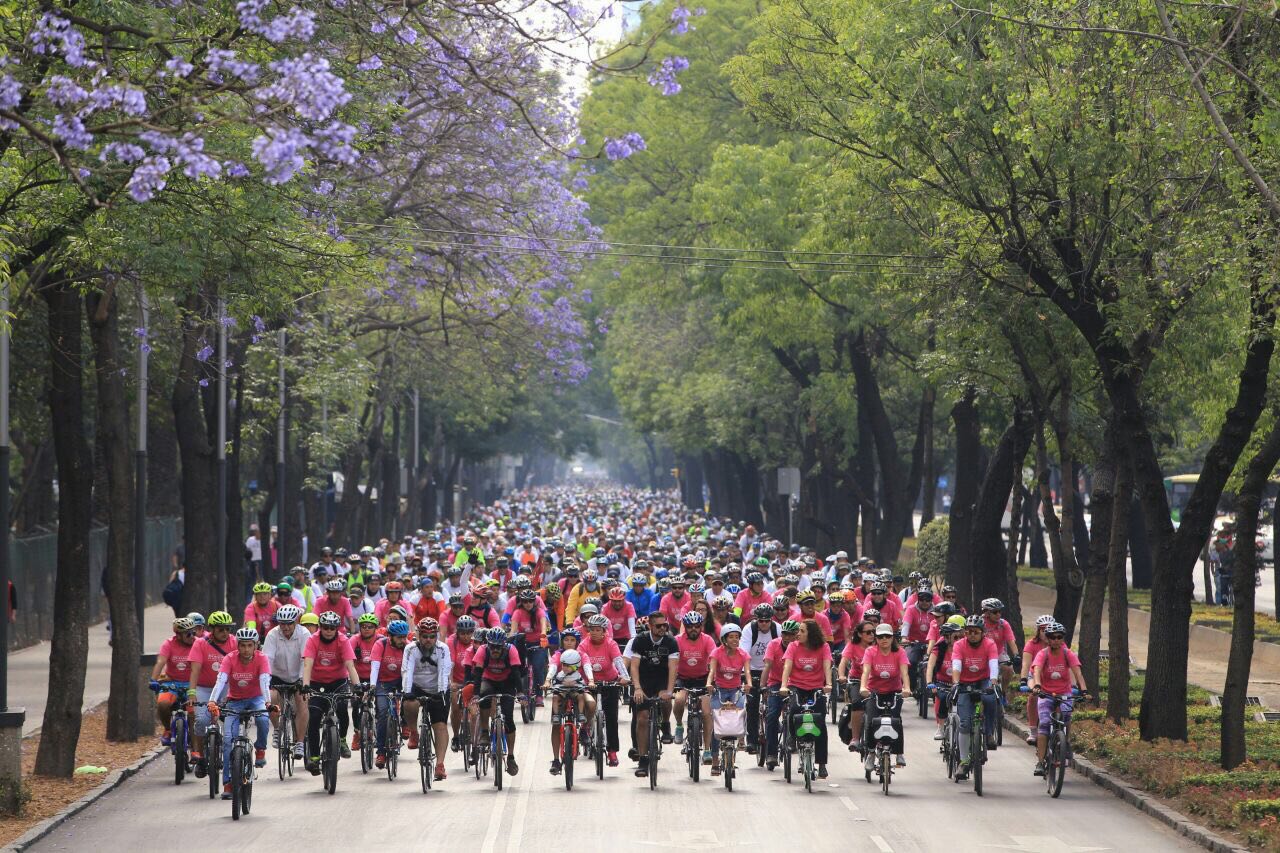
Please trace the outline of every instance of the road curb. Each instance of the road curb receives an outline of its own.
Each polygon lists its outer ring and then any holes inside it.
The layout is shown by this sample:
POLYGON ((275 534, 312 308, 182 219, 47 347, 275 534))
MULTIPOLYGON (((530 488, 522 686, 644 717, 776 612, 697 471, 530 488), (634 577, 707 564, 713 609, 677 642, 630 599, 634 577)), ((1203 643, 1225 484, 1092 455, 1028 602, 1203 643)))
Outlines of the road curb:
POLYGON ((161 755, 168 754, 167 748, 158 745, 152 752, 130 765, 114 771, 108 775, 102 784, 68 806, 57 814, 35 825, 23 835, 1 848, 0 851, 24 851, 53 832, 59 826, 115 789, 161 755))
MULTIPOLYGON (((1130 785, 1116 775, 1077 755, 1074 759, 1074 770, 1116 797, 1173 829, 1184 837, 1214 853, 1249 853, 1249 849, 1231 842, 1162 803, 1152 796, 1130 785)), ((1021 722, 1006 714, 1003 718, 1005 728, 1014 733, 1024 742, 1030 730, 1021 722)))

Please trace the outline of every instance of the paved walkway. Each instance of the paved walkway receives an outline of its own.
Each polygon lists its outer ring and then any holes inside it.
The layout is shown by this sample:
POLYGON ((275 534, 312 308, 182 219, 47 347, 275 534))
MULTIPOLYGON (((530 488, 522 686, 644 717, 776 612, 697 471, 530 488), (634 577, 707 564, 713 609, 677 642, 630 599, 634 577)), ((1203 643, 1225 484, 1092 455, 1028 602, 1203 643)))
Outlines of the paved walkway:
MULTIPOLYGON (((43 642, 10 654, 8 682, 10 706, 26 708, 23 736, 27 735, 41 727, 47 698, 50 642, 43 642)), ((105 622, 89 628, 89 650, 83 708, 87 709, 106 701, 109 691, 111 654, 105 622)), ((172 610, 163 604, 147 608, 145 626, 145 650, 154 652, 161 640, 171 634, 172 610)))

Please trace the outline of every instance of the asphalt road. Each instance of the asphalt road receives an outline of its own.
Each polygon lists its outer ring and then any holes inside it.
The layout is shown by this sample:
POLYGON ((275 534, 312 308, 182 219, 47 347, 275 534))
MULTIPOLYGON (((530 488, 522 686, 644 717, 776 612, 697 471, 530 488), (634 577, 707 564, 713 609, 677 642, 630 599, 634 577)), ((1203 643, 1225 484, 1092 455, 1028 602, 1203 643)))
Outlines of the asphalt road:
POLYGON ((652 792, 625 759, 601 781, 580 771, 573 791, 566 792, 561 778, 548 775, 550 749, 547 716, 520 730, 517 749, 520 772, 503 791, 462 772, 458 755, 448 756, 449 779, 422 795, 413 753, 402 754, 400 778, 390 783, 384 774, 361 775, 357 758, 342 763, 336 796, 324 794, 320 779, 304 773, 282 783, 275 775, 274 757, 255 785, 252 814, 233 824, 229 802, 209 800, 204 779, 173 786, 171 759, 163 757, 34 846, 33 850, 134 851, 176 846, 186 851, 251 849, 332 849, 354 845, 430 845, 451 851, 512 853, 580 846, 615 851, 750 849, 894 853, 1010 850, 1043 853, 1147 849, 1165 851, 1200 849, 1076 774, 1069 774, 1060 800, 1051 800, 1031 772, 1032 750, 1009 737, 987 764, 983 798, 947 779, 932 737, 932 724, 910 714, 905 721, 909 766, 895 775, 890 798, 864 781, 855 757, 833 738, 831 776, 812 793, 754 765, 754 756, 740 755, 740 772, 732 793, 705 769, 700 784, 689 780, 675 748, 665 750, 658 790, 652 792))

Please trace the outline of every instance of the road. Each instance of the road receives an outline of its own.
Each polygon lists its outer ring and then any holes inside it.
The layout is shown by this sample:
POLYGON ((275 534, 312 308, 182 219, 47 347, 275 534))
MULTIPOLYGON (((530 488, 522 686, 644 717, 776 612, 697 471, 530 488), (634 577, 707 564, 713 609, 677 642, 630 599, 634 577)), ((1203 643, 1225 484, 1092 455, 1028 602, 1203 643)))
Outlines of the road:
POLYGON ((204 779, 175 788, 167 759, 157 761, 31 849, 39 851, 134 851, 172 842, 189 851, 276 848, 333 850, 336 843, 369 847, 429 844, 464 853, 513 853, 587 845, 613 851, 746 849, 898 853, 945 850, 949 853, 1007 850, 1047 853, 1144 849, 1186 852, 1201 849, 1077 775, 1069 775, 1060 800, 1050 800, 1031 773, 1032 751, 1012 740, 990 757, 982 797, 946 778, 928 722, 912 715, 905 721, 909 766, 896 775, 890 798, 862 779, 856 759, 833 737, 832 774, 813 795, 754 765, 754 757, 746 756, 733 793, 705 771, 701 783, 690 782, 673 747, 665 752, 658 790, 651 792, 625 759, 601 781, 580 772, 573 792, 547 773, 550 751, 546 718, 520 730, 517 752, 521 773, 502 792, 461 772, 457 754, 448 757, 450 778, 423 796, 411 752, 401 762, 402 775, 392 784, 384 774, 361 776, 357 759, 343 762, 336 796, 324 794, 319 779, 304 774, 281 783, 275 775, 274 759, 255 786, 252 814, 233 824, 228 803, 208 800, 204 779))

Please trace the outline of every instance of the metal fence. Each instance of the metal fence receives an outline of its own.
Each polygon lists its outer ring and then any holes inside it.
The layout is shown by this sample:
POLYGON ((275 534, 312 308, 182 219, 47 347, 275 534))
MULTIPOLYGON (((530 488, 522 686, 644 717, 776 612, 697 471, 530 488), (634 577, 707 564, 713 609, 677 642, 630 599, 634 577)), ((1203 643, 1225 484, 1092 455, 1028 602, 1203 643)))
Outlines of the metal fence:
MULTIPOLYGON (((11 630, 11 648, 22 648, 50 638, 52 634, 54 589, 57 561, 57 533, 11 539, 10 566, 17 599, 16 621, 11 630)), ((159 603, 170 573, 170 560, 180 538, 180 518, 150 518, 146 523, 145 587, 148 604, 159 603)), ((107 603, 102 594, 101 576, 106 563, 107 549, 107 527, 92 529, 90 536, 90 587, 82 592, 87 597, 91 624, 105 620, 108 615, 107 603)))

